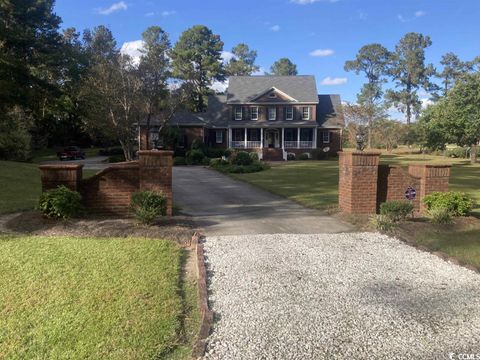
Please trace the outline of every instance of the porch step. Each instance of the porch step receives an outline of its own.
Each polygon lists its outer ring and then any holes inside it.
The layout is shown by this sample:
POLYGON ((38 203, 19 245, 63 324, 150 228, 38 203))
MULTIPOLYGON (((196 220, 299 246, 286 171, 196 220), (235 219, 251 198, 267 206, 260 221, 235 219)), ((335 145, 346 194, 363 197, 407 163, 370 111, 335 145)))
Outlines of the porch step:
POLYGON ((266 161, 281 161, 283 160, 283 156, 282 149, 280 148, 264 148, 263 151, 263 160, 266 161))

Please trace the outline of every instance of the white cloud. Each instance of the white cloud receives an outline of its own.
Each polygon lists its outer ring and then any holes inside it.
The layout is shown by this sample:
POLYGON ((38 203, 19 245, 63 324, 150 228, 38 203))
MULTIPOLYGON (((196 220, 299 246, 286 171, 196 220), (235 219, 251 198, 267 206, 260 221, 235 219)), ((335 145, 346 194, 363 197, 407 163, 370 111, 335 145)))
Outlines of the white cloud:
POLYGON ((310 56, 317 57, 325 57, 334 55, 334 50, 330 49, 317 49, 309 53, 310 56))
POLYGON ((264 68, 262 67, 260 67, 258 71, 255 72, 251 75, 265 75, 266 72, 264 68))
POLYGON ((161 15, 162 17, 166 17, 176 14, 176 11, 172 10, 168 11, 162 11, 161 15))
POLYGON ((412 17, 405 17, 401 14, 398 14, 397 17, 398 20, 403 23, 409 22, 426 15, 426 12, 421 10, 419 10, 415 12, 412 17))
POLYGON ((369 15, 365 12, 360 10, 358 12, 358 16, 360 20, 367 20, 368 16, 369 15))
POLYGON ((128 8, 127 4, 123 1, 121 1, 111 5, 110 7, 106 8, 100 8, 96 9, 97 13, 103 15, 109 15, 112 13, 123 10, 127 10, 128 8))
POLYGON ((423 109, 429 106, 430 105, 434 104, 434 100, 433 102, 430 98, 420 98, 420 100, 422 104, 423 105, 421 105, 423 109))
POLYGON ((224 63, 230 62, 229 61, 233 58, 235 58, 235 55, 232 53, 228 51, 222 51, 221 53, 221 57, 224 63))
POLYGON ((151 17, 155 15, 155 13, 153 12, 149 12, 144 15, 147 17, 151 17))
POLYGON ((342 85, 347 83, 347 78, 345 77, 337 77, 333 78, 328 76, 321 81, 321 85, 327 86, 342 85))
POLYGON ((138 65, 140 61, 140 56, 141 58, 142 54, 141 50, 143 50, 145 44, 143 40, 134 40, 136 41, 124 42, 120 49, 120 53, 124 55, 128 55, 131 57, 134 64, 138 65))
POLYGON ((272 25, 274 26, 270 27, 270 30, 276 32, 280 31, 280 26, 278 25, 272 25))
POLYGON ((228 87, 228 78, 227 80, 223 82, 216 81, 209 87, 216 92, 220 92, 221 93, 225 92, 228 87))

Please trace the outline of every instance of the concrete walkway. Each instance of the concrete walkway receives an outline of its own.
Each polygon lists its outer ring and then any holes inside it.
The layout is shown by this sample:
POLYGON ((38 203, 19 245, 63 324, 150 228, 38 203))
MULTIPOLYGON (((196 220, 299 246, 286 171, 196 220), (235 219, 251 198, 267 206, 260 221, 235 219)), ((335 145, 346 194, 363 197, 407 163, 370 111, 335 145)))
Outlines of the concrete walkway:
POLYGON ((181 212, 194 217, 207 235, 271 234, 284 233, 296 234, 319 233, 333 233, 351 231, 351 226, 331 217, 320 211, 309 209, 282 197, 270 193, 207 168, 201 167, 185 166, 183 167, 174 167, 173 176, 173 183, 174 203, 181 208, 181 212))

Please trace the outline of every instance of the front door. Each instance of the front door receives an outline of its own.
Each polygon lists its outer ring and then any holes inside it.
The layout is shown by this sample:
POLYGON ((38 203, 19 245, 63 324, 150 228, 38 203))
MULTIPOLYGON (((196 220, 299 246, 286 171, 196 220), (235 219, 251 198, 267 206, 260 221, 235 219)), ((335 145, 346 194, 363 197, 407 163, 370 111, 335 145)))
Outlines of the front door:
POLYGON ((279 135, 278 130, 267 130, 265 134, 265 139, 266 147, 271 148, 278 148, 279 146, 279 135))

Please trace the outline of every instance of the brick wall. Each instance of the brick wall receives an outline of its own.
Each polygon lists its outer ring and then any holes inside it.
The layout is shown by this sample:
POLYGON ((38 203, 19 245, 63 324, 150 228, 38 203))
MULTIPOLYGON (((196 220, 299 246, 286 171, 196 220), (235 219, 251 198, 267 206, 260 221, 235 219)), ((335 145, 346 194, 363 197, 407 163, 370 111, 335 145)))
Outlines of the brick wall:
POLYGON ((412 201, 416 212, 423 212, 425 209, 422 201, 425 195, 437 191, 448 191, 448 182, 450 174, 450 165, 416 164, 410 165, 407 171, 398 166, 384 165, 379 165, 379 159, 380 153, 368 152, 340 152, 339 169, 339 207, 341 211, 354 214, 368 214, 377 212, 381 203, 391 200, 406 200, 405 191, 410 187, 416 190, 416 198, 412 201))
POLYGON ((167 198, 167 215, 172 216, 172 174, 173 152, 150 150, 148 151, 139 151, 139 161, 115 164, 87 179, 82 179, 82 165, 40 165, 43 191, 62 185, 66 186, 81 193, 84 204, 89 211, 98 214, 123 216, 128 215, 131 195, 138 190, 149 190, 162 191, 167 198))

